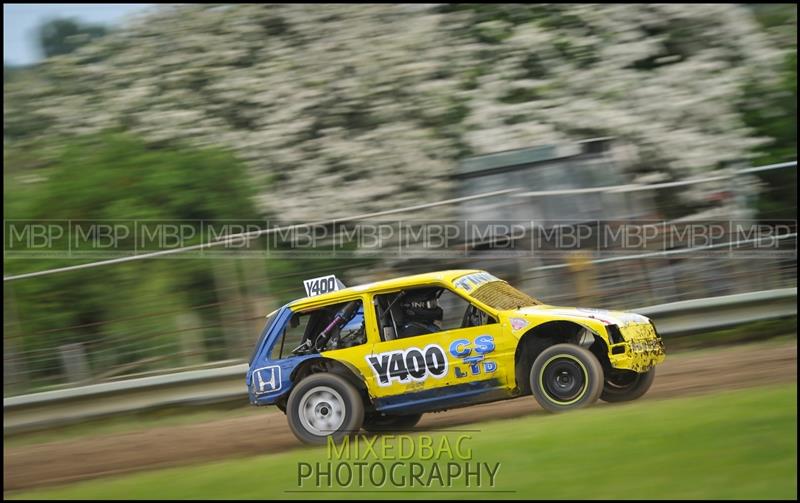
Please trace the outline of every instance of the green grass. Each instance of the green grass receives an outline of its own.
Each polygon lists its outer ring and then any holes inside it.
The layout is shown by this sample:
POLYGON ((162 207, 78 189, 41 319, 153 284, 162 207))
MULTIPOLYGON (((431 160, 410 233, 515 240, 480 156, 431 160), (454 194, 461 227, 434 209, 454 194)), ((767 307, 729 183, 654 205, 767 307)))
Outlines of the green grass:
MULTIPOLYGON (((326 448, 304 449, 281 454, 226 461, 78 483, 60 488, 5 494, 6 498, 74 499, 245 499, 300 498, 329 499, 370 497, 397 498, 591 498, 604 499, 701 498, 734 499, 797 498, 796 428, 797 418, 796 384, 724 392, 708 396, 639 402, 624 405, 594 408, 558 416, 538 414, 524 418, 490 422, 464 427, 479 431, 434 433, 437 443, 444 435, 453 442, 461 435, 470 436, 463 446, 471 449, 471 463, 500 463, 494 489, 484 481, 481 490, 509 491, 496 493, 454 492, 468 490, 461 479, 443 492, 420 492, 420 487, 382 494, 356 491, 376 489, 371 486, 350 486, 348 492, 324 493, 285 492, 299 489, 314 490, 313 484, 297 485, 298 462, 329 462, 326 448)), ((448 461, 446 455, 438 464, 444 469, 448 461)), ((383 457, 384 467, 395 462, 383 457)), ((428 471, 432 461, 421 461, 428 471)), ((365 462, 375 463, 371 455, 365 462)))

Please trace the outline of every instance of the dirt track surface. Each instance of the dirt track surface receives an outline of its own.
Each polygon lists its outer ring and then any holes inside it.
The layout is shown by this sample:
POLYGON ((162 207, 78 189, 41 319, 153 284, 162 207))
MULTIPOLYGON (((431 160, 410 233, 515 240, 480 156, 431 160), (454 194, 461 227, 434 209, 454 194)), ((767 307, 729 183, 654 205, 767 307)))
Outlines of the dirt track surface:
MULTIPOLYGON (((15 490, 141 470, 277 452, 298 448, 300 444, 290 432, 284 415, 276 410, 257 418, 245 417, 188 425, 153 428, 148 430, 4 449, 4 490, 15 490)), ((785 382, 797 382, 797 345, 792 343, 779 346, 760 346, 738 347, 668 359, 658 367, 655 383, 643 400, 647 400, 785 382)), ((532 397, 522 397, 516 399, 425 415, 417 429, 450 427, 492 419, 510 418, 544 413, 532 397)), ((598 401, 598 406, 611 406, 598 401)))

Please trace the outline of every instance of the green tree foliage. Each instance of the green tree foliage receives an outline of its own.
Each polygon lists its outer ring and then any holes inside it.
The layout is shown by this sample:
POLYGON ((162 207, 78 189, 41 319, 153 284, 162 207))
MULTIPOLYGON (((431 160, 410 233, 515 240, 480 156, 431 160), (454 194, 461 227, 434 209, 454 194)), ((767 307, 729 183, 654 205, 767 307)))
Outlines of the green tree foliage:
POLYGON ((100 25, 83 24, 74 19, 54 19, 44 23, 38 30, 38 41, 41 49, 46 57, 68 54, 97 38, 104 36, 107 32, 106 28, 100 25))
MULTIPOLYGON (((242 323, 247 317, 262 316, 283 303, 304 295, 301 279, 333 273, 347 282, 349 271, 365 267, 374 259, 298 258, 282 243, 273 257, 238 260, 235 250, 215 248, 203 251, 213 259, 191 252, 158 259, 144 260, 73 271, 6 283, 4 305, 9 321, 6 341, 16 353, 25 355, 20 368, 29 381, 17 386, 22 391, 63 382, 63 368, 58 347, 79 342, 86 349, 92 378, 157 368, 171 368, 191 363, 244 357, 258 334, 254 323, 242 323), (196 350, 199 355, 186 355, 187 350, 196 350)), ((200 243, 201 232, 209 239, 208 224, 217 225, 217 237, 225 224, 266 226, 253 205, 255 191, 242 163, 225 150, 167 145, 155 146, 127 133, 107 132, 64 140, 36 143, 26 150, 15 149, 5 152, 4 210, 6 218, 22 223, 72 220, 71 258, 65 255, 69 249, 62 241, 52 257, 23 258, 19 255, 5 258, 6 275, 53 269, 112 257, 90 253, 81 257, 74 243, 81 238, 74 226, 81 225, 85 232, 92 224, 121 225, 160 223, 191 225, 196 236, 181 245, 200 243)), ((255 241, 252 249, 263 250, 267 237, 255 241)), ((131 251, 131 240, 121 240, 123 250, 131 251)), ((163 249, 162 243, 154 243, 145 251, 163 249)))
MULTIPOLYGON (((217 306, 219 285, 215 283, 214 261, 195 258, 179 258, 150 261, 141 261, 29 279, 5 285, 12 316, 17 351, 36 356, 26 360, 28 376, 53 384, 62 371, 57 346, 78 341, 86 346, 92 368, 105 370, 136 361, 175 355, 181 347, 182 328, 176 317, 179 313, 192 311, 198 314, 198 324, 210 327, 202 331, 196 345, 211 359, 227 358, 221 339, 217 306)), ((151 148, 135 137, 114 132, 78 137, 57 149, 49 160, 40 160, 33 179, 29 170, 11 170, 6 173, 5 205, 6 217, 14 219, 60 220, 71 219, 87 226, 96 223, 115 223, 120 218, 171 222, 177 220, 199 226, 197 219, 210 220, 229 219, 233 222, 256 217, 250 188, 241 162, 222 150, 173 147, 151 148)), ((62 255, 34 260, 5 258, 6 275, 62 267, 82 262, 62 255)), ((37 154, 32 152, 23 157, 32 165, 37 154)), ((183 362, 175 356, 168 363, 174 366, 183 362)), ((85 262, 97 260, 97 255, 86 255, 85 262)), ((19 157, 6 158, 6 162, 17 162, 19 157)))
MULTIPOLYGON (((756 149, 758 164, 776 163, 797 160, 797 6, 786 4, 752 5, 757 19, 772 36, 776 43, 787 51, 776 79, 754 79, 746 84, 742 109, 745 122, 759 135, 770 138, 770 142, 756 149)), ((759 173, 760 178, 766 183, 766 194, 759 198, 758 207, 760 217, 766 219, 797 219, 796 170, 782 169, 759 173)))
POLYGON ((227 152, 209 149, 181 148, 152 148, 131 135, 105 133, 77 138, 67 143, 47 173, 47 181, 33 195, 29 203, 28 218, 52 218, 53 214, 63 219, 155 218, 160 219, 216 219, 253 218, 254 209, 247 196, 252 195, 242 165, 227 152))

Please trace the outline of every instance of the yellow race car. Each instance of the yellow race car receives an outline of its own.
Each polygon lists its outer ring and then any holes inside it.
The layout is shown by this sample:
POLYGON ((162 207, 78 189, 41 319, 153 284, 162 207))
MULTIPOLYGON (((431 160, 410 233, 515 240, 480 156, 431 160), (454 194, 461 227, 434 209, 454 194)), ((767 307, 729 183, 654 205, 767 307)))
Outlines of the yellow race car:
POLYGON ((304 281, 308 296, 290 303, 270 314, 252 356, 246 380, 252 405, 276 405, 286 413, 291 429, 303 443, 325 443, 329 435, 336 441, 362 428, 368 431, 404 430, 413 427, 424 413, 532 394, 543 408, 554 413, 585 407, 600 399, 610 402, 627 401, 641 397, 653 383, 655 365, 665 360, 664 346, 651 320, 634 313, 546 305, 487 272, 478 270, 451 270, 411 276, 346 288, 333 275, 304 281))

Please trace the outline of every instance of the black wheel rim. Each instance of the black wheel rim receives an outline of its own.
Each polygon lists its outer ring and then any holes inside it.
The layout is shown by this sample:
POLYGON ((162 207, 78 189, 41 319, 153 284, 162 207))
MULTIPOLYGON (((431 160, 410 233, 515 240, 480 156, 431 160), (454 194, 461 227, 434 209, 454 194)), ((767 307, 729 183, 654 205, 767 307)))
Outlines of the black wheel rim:
POLYGON ((552 400, 562 403, 571 403, 578 400, 585 391, 587 379, 585 370, 581 364, 576 360, 565 357, 558 357, 548 362, 543 369, 541 382, 545 392, 552 400))

